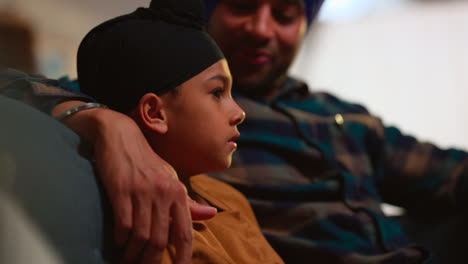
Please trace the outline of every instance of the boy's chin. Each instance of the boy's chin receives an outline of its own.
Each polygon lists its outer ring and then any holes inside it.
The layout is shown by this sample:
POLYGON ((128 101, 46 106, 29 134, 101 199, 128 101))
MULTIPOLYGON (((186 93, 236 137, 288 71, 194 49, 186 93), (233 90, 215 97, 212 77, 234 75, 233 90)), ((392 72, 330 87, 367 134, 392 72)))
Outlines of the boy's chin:
POLYGON ((207 174, 213 172, 219 172, 223 171, 227 169, 231 166, 232 159, 232 155, 230 155, 224 159, 220 159, 208 161, 203 164, 210 164, 207 166, 201 166, 204 168, 199 168, 198 172, 196 173, 192 173, 192 175, 207 174))
POLYGON ((223 161, 218 162, 209 172, 218 172, 223 171, 227 169, 231 166, 232 159, 231 156, 230 157, 223 161))

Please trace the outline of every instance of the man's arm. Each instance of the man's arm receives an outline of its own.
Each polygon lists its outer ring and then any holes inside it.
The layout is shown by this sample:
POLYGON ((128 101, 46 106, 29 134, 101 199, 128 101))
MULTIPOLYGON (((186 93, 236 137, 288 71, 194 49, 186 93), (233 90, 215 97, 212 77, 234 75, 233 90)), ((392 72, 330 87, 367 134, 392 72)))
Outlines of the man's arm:
MULTIPOLYGON (((172 218, 172 233, 178 253, 176 263, 188 263, 191 257, 191 224, 190 211, 194 219, 209 219, 217 213, 214 208, 199 205, 190 200, 186 194, 184 187, 177 179, 177 175, 171 166, 163 160, 152 150, 136 124, 128 117, 112 110, 95 108, 81 111, 63 119, 63 123, 69 127, 94 146, 97 171, 114 209, 115 221, 115 238, 118 245, 126 245, 124 259, 129 261, 139 257, 144 249, 144 260, 152 261, 160 259, 162 251, 167 244, 170 218, 172 218)), ((51 111, 54 117, 75 106, 84 103, 80 101, 65 101, 69 99, 87 99, 81 95, 75 96, 66 91, 54 87, 23 74, 23 76, 13 76, 3 75, 0 84, 0 92, 7 95, 13 94, 16 99, 31 101, 33 106, 37 107, 54 104, 51 111), (40 87, 40 94, 35 92, 33 87, 40 87), (64 101, 55 105, 59 101, 64 101)))
POLYGON ((418 141, 415 137, 402 134, 396 127, 383 127, 383 131, 381 155, 381 165, 383 169, 377 173, 377 183, 384 200, 411 210, 419 211, 430 208, 451 209, 456 209, 463 205, 468 196, 466 183, 468 178, 468 153, 455 149, 442 149, 432 144, 418 141))
POLYGON ((87 102, 94 101, 94 99, 86 95, 76 92, 73 87, 78 85, 74 85, 73 82, 49 79, 39 75, 29 75, 22 72, 11 69, 6 69, 4 70, 0 70, 0 94, 5 96, 22 102, 28 104, 45 113, 50 115, 55 105, 62 101, 78 100, 87 102))

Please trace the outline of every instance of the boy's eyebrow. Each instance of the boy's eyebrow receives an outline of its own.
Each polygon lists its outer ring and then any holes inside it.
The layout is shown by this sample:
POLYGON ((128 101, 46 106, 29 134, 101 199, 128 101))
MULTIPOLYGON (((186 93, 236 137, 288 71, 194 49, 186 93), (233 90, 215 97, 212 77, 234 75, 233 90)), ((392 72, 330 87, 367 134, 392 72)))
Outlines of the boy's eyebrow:
POLYGON ((229 83, 230 79, 231 78, 229 78, 225 75, 223 75, 219 74, 221 75, 216 75, 209 78, 208 80, 219 80, 226 84, 229 83))

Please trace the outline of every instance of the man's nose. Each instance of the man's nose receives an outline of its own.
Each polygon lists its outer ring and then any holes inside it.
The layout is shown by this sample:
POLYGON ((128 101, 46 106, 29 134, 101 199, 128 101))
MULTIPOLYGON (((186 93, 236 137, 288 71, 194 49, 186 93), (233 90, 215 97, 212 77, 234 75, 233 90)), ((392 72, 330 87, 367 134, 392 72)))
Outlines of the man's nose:
POLYGON ((246 31, 251 34, 252 37, 257 40, 267 40, 273 36, 274 19, 273 19, 271 11, 271 7, 267 4, 263 4, 258 7, 256 11, 251 16, 249 20, 246 25, 246 31))

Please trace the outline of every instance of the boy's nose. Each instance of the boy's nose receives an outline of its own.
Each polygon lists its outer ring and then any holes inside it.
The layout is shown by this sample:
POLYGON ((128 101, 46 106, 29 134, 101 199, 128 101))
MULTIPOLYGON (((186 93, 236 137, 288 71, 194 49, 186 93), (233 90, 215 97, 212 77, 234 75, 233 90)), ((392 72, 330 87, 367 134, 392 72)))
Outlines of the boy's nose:
POLYGON ((241 124, 244 120, 246 115, 244 111, 235 103, 235 106, 234 113, 231 119, 230 125, 237 125, 241 124))

